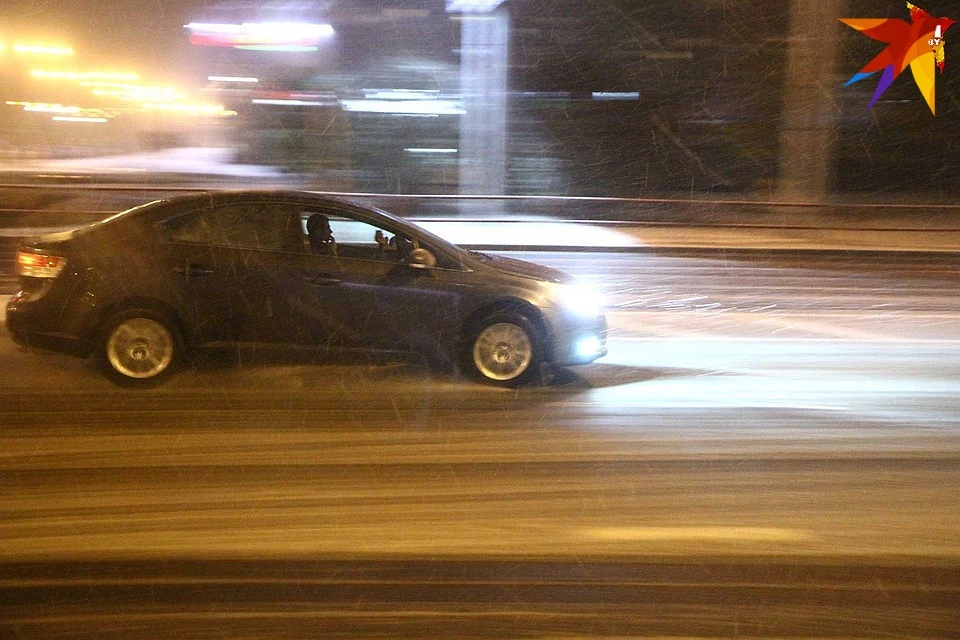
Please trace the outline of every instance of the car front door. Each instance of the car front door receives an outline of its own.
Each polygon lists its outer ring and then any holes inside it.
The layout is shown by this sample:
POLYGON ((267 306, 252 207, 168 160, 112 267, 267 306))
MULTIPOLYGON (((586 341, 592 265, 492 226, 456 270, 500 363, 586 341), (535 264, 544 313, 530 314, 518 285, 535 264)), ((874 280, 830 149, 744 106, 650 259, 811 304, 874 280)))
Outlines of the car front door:
MULTIPOLYGON (((403 350, 438 345, 446 326, 456 324, 459 295, 457 282, 438 270, 411 267, 408 259, 409 239, 386 225, 342 209, 332 209, 322 212, 328 219, 336 247, 334 251, 315 254, 309 251, 297 258, 296 278, 288 289, 289 298, 283 305, 290 311, 294 342, 335 347, 357 347, 387 350, 403 350)), ((307 209, 300 214, 305 221, 315 211, 307 209)))

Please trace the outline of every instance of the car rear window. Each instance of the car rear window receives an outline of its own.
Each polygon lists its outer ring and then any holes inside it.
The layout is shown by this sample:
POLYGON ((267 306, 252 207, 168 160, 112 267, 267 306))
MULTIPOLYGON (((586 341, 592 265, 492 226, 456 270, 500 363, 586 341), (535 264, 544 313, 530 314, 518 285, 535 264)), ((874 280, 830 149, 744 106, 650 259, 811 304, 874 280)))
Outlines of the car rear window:
POLYGON ((182 215, 165 222, 163 226, 169 241, 247 249, 277 251, 303 251, 298 211, 293 206, 262 203, 242 203, 219 206, 182 215))

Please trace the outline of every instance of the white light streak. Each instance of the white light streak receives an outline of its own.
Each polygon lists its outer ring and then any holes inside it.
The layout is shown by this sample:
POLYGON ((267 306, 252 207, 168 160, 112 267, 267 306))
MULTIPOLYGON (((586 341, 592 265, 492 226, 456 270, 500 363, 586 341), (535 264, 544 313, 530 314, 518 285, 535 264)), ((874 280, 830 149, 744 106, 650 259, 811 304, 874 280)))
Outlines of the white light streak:
POLYGON ((596 100, 639 100, 639 92, 592 92, 592 98, 596 100))
POLYGON ((448 100, 398 100, 394 101, 380 100, 341 100, 340 103, 344 110, 352 112, 382 113, 396 115, 415 115, 428 116, 451 115, 461 115, 466 113, 459 102, 448 100))
POLYGON ((454 154, 458 152, 458 148, 405 148, 404 150, 409 153, 430 154, 454 154))
POLYGON ((55 116, 51 119, 55 121, 67 122, 90 123, 105 123, 109 120, 107 118, 99 117, 66 116, 55 116))
POLYGON ((58 104, 49 104, 40 103, 25 105, 23 110, 30 112, 52 113, 73 114, 81 113, 81 108, 76 106, 65 106, 58 104))
POLYGON ((148 103, 141 104, 144 110, 168 111, 193 115, 225 116, 232 115, 236 112, 225 110, 222 105, 191 104, 185 103, 148 103))
POLYGON ((62 79, 83 81, 88 80, 127 81, 134 81, 139 80, 139 75, 132 73, 102 72, 97 71, 93 72, 83 72, 50 70, 31 70, 31 77, 46 79, 62 79))
POLYGON ((504 0, 447 0, 446 5, 447 12, 454 13, 488 13, 496 9, 504 0))
POLYGON ((439 91, 431 90, 413 90, 395 89, 381 90, 365 90, 364 95, 365 99, 388 100, 433 100, 438 97, 439 91))
POLYGON ((184 26, 197 33, 231 35, 254 36, 281 41, 305 38, 323 38, 333 36, 335 32, 332 26, 328 24, 318 24, 298 22, 266 22, 260 23, 249 22, 240 24, 210 23, 190 23, 184 26))
POLYGON ((255 104, 264 105, 305 106, 323 106, 330 103, 315 101, 292 99, 252 99, 250 103, 255 104))
POLYGON ((12 48, 15 53, 24 54, 62 56, 74 56, 74 51, 71 47, 19 44, 15 44, 12 48))
POLYGON ((314 52, 318 50, 318 47, 311 45, 297 45, 275 44, 254 44, 252 45, 235 45, 235 49, 256 51, 279 52, 314 52))
POLYGON ((206 80, 213 82, 242 83, 252 84, 259 83, 259 79, 254 77, 223 76, 208 76, 206 80))
POLYGON ((333 36, 335 32, 331 25, 287 21, 289 22, 251 22, 239 24, 207 23, 190 23, 184 26, 191 30, 190 43, 199 46, 230 47, 241 49, 269 51, 315 51, 320 42, 333 36))
POLYGON ((184 96, 179 91, 171 87, 156 87, 96 82, 81 82, 80 85, 86 87, 107 87, 105 88, 96 88, 92 91, 93 95, 118 97, 129 100, 138 100, 146 102, 175 102, 184 96))

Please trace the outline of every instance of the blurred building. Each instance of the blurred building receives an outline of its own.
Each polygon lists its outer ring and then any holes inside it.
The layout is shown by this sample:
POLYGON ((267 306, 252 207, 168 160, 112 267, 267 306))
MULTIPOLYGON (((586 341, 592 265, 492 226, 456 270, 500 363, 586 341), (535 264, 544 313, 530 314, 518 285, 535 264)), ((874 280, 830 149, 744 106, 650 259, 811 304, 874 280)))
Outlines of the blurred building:
POLYGON ((6 101, 0 147, 79 152, 212 145, 233 147, 236 162, 276 166, 311 188, 393 193, 530 194, 647 197, 697 196, 807 201, 885 194, 887 199, 951 201, 960 190, 952 128, 960 110, 952 64, 937 78, 938 112, 932 117, 907 73, 900 77, 872 109, 867 110, 875 79, 844 88, 842 83, 883 47, 837 21, 837 17, 908 17, 902 3, 849 0, 767 2, 763 0, 674 0, 669 3, 563 0, 224 0, 207 3, 189 16, 181 35, 199 95, 172 100, 164 107, 125 113, 116 96, 80 101, 77 84, 41 82, 0 52, 6 101), (108 110, 107 123, 53 121, 51 112, 25 111, 27 102, 108 110))
POLYGON ((580 0, 449 0, 445 2, 316 0, 241 2, 231 0, 211 5, 192 22, 202 25, 235 25, 291 21, 330 26, 333 34, 300 50, 263 47, 253 50, 228 41, 198 48, 198 66, 211 80, 208 89, 239 113, 236 138, 247 161, 285 164, 290 170, 310 173, 318 187, 416 193, 492 193, 622 195, 707 191, 744 192, 774 189, 777 177, 778 130, 789 11, 769 3, 683 2, 645 6, 623 0, 588 7, 580 0), (228 82, 224 78, 256 78, 256 82, 228 82))
POLYGON ((65 158, 127 153, 177 146, 216 144, 219 122, 235 115, 215 104, 197 102, 187 90, 159 77, 143 77, 125 61, 113 62, 107 67, 66 46, 13 44, 0 43, 0 153, 5 157, 65 158))
POLYGON ((336 2, 321 0, 270 0, 255 2, 230 0, 210 5, 188 24, 199 71, 210 95, 238 113, 233 132, 240 162, 281 166, 288 171, 308 175, 309 187, 392 192, 448 192, 457 179, 458 126, 463 110, 459 88, 456 29, 447 16, 443 2, 336 2), (306 35, 299 40, 289 35, 299 29, 306 35))

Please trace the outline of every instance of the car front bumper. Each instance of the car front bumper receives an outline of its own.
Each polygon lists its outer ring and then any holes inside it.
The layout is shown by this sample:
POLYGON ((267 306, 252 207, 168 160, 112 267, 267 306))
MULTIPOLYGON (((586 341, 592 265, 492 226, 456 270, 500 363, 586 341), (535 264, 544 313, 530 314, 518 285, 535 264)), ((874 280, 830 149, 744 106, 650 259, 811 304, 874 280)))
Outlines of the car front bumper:
POLYGON ((550 337, 551 347, 551 363, 564 366, 587 364, 607 355, 607 323, 604 315, 585 317, 570 313, 558 308, 546 312, 552 328, 550 337))

